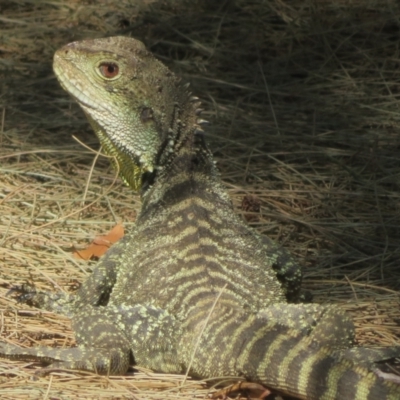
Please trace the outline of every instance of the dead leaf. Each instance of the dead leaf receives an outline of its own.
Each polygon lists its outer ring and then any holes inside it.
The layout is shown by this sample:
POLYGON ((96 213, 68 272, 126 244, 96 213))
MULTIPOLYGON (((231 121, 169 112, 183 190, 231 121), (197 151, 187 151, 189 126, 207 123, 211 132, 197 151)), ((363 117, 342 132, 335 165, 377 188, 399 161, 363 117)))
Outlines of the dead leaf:
POLYGON ((114 243, 124 236, 124 229, 122 224, 118 223, 108 234, 104 236, 100 236, 96 237, 90 245, 86 248, 82 250, 78 250, 73 254, 75 258, 86 260, 90 260, 94 257, 98 258, 102 256, 114 243))

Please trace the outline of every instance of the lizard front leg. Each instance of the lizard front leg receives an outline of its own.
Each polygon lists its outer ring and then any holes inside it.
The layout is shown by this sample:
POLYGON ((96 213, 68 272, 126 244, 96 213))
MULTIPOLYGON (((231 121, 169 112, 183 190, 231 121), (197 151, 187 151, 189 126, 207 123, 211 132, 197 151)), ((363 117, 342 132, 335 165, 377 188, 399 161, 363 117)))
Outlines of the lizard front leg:
MULTIPOLYGON (((117 278, 118 270, 118 259, 121 253, 120 246, 114 246, 104 256, 98 264, 92 273, 81 286, 76 293, 70 294, 63 292, 36 291, 34 286, 26 284, 11 289, 9 293, 18 293, 17 297, 18 301, 42 309, 71 317, 74 315, 76 309, 84 305, 89 304, 93 306, 103 306, 108 304, 110 294, 117 278)), ((119 242, 127 241, 126 236, 119 242)))

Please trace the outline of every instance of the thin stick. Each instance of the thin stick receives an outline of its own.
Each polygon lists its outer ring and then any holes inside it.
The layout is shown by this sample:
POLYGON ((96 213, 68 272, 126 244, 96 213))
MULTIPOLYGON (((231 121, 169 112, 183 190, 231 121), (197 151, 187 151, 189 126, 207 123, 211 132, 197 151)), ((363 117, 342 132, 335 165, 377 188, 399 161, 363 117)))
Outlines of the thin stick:
POLYGON ((88 176, 86 183, 84 192, 83 197, 81 203, 82 208, 85 204, 86 199, 90 183, 93 173, 95 165, 96 165, 98 159, 101 154, 102 147, 101 145, 95 156, 92 163, 88 176))
POLYGON ((182 387, 185 383, 188 377, 189 372, 193 362, 195 354, 196 354, 202 336, 214 309, 223 292, 227 286, 227 284, 226 283, 219 293, 214 302, 206 319, 202 329, 197 339, 197 341, 194 348, 191 359, 187 368, 187 370, 184 378, 182 382, 180 387, 182 387))

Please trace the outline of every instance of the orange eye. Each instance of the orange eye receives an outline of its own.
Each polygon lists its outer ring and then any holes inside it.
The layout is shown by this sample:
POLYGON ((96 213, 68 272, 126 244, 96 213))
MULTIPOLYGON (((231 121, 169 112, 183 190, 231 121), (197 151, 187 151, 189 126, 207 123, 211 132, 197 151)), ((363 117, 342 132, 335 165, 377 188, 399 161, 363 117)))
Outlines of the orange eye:
POLYGON ((108 62, 104 62, 99 65, 99 70, 102 76, 109 79, 116 77, 119 73, 119 67, 116 63, 108 62))

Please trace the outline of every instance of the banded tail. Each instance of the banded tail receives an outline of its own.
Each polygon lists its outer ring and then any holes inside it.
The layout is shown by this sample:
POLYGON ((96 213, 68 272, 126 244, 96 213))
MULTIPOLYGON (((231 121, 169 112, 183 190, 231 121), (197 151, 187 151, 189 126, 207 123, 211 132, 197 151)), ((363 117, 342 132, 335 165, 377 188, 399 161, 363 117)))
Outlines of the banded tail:
MULTIPOLYGON (((283 394, 306 400, 400 400, 400 385, 380 378, 367 367, 372 362, 400 356, 399 347, 376 349, 350 347, 350 342, 340 341, 344 331, 349 330, 353 327, 345 323, 340 326, 343 316, 341 312, 336 313, 329 308, 317 305, 277 305, 272 307, 272 313, 281 310, 281 319, 265 318, 269 310, 256 316, 251 314, 246 315, 235 310, 222 307, 216 310, 204 330, 200 346, 202 354, 208 357, 195 357, 191 374, 202 378, 220 376, 241 376, 249 381, 257 383, 283 394), (311 329, 309 318, 314 318, 316 308, 320 308, 321 318, 311 329), (292 311, 297 309, 299 318, 295 322, 292 311)), ((189 318, 192 330, 196 334, 200 331, 206 318, 203 312, 189 318)), ((187 342, 187 349, 194 340, 193 336, 187 342)))

